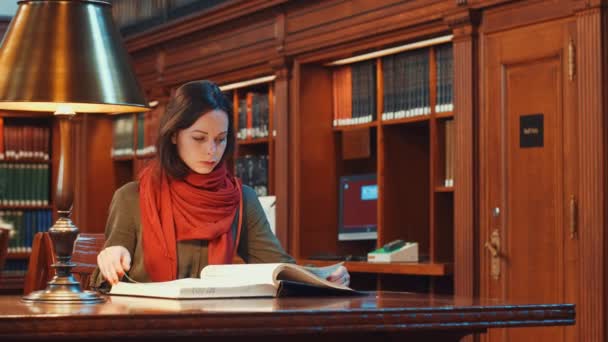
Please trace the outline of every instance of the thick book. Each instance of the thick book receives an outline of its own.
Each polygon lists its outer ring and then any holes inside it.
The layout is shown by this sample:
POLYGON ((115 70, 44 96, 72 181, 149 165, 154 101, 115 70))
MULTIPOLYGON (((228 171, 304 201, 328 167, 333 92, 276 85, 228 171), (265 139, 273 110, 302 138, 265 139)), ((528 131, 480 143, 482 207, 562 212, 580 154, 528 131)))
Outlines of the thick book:
POLYGON ((245 264, 211 265, 204 267, 200 274, 200 278, 187 278, 164 282, 134 283, 120 282, 112 287, 109 293, 111 295, 119 295, 182 299, 211 298, 273 297, 279 297, 290 296, 355 295, 359 293, 346 286, 333 283, 325 279, 342 264, 337 264, 325 267, 305 267, 293 264, 283 263, 267 263, 265 264, 245 264))

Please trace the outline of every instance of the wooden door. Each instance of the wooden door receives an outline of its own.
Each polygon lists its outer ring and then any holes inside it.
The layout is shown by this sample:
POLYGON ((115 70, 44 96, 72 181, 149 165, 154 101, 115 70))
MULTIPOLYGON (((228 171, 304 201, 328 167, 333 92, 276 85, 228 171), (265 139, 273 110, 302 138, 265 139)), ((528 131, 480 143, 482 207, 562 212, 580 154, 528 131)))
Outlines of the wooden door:
MULTIPOLYGON (((481 134, 480 145, 481 192, 480 257, 481 296, 500 298, 520 303, 576 302, 576 233, 571 238, 571 212, 576 209, 576 157, 573 153, 576 141, 576 130, 574 104, 574 82, 570 78, 568 66, 573 26, 569 22, 561 21, 487 35, 481 44, 485 68, 483 82, 486 101, 480 119, 481 134)), ((570 341, 576 338, 574 328, 553 327, 547 328, 494 329, 488 334, 487 341, 570 341)))

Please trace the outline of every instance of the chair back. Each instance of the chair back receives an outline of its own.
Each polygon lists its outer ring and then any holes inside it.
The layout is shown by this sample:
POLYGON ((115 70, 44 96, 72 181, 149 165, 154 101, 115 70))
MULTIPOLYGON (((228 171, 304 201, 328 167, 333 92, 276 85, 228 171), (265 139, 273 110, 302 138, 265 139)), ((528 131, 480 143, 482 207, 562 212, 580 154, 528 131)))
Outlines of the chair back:
MULTIPOLYGON (((52 243, 50 236, 46 231, 35 235, 28 267, 28 271, 25 279, 24 294, 28 294, 33 291, 41 290, 46 288, 48 282, 54 277, 54 271, 51 266, 55 261, 52 243)), ((80 282, 82 290, 89 289, 90 278, 97 265, 96 259, 98 254, 103 248, 105 241, 104 234, 81 233, 75 241, 73 253, 71 261, 77 265, 72 270, 73 275, 80 282)))
POLYGON ((76 278, 80 283, 83 290, 90 288, 90 282, 91 276, 97 266, 97 256, 101 251, 105 243, 105 238, 104 234, 85 233, 81 233, 76 240, 72 257, 72 262, 78 265, 72 269, 72 272, 76 278))
POLYGON ((2 228, 0 228, 0 276, 1 276, 5 263, 8 254, 8 250, 9 236, 10 230, 2 228))

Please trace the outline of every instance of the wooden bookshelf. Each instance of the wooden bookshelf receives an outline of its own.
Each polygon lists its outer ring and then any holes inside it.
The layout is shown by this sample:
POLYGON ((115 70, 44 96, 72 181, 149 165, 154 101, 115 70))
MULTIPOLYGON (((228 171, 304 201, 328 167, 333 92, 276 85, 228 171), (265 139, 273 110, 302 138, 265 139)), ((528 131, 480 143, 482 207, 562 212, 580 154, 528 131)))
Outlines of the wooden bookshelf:
POLYGON ((443 112, 437 113, 435 114, 435 118, 440 119, 452 119, 454 116, 453 112, 451 111, 447 112, 443 112))
POLYGON ((264 144, 268 144, 271 139, 272 138, 253 138, 255 139, 251 139, 237 140, 237 145, 247 145, 264 144))
POLYGON ((52 205, 0 205, 0 210, 43 210, 45 209, 50 210, 54 209, 52 205))
MULTIPOLYGON (((376 109, 372 122, 359 124, 332 126, 339 119, 344 120, 343 112, 337 113, 336 102, 350 96, 342 96, 338 101, 332 97, 341 92, 334 83, 340 76, 334 76, 332 67, 312 60, 299 66, 296 72, 299 92, 299 106, 295 115, 297 122, 295 146, 299 146, 295 156, 297 180, 294 226, 294 254, 300 263, 320 266, 335 263, 331 261, 308 260, 308 256, 319 254, 346 255, 362 255, 395 239, 418 242, 420 258, 429 262, 381 264, 349 261, 345 264, 351 273, 443 277, 452 275, 454 258, 453 251, 453 187, 443 187, 446 163, 445 132, 442 123, 454 117, 452 112, 435 113, 438 96, 435 47, 431 46, 415 52, 419 56, 425 56, 428 66, 428 75, 418 69, 417 94, 428 96, 426 104, 421 98, 408 98, 412 107, 396 115, 384 117, 384 90, 383 57, 375 59, 375 78, 351 76, 373 82, 376 109), (377 207, 378 219, 376 240, 338 241, 338 180, 343 176, 371 173, 377 174, 378 194, 377 207), (355 159, 342 159, 343 137, 332 133, 368 129, 370 138, 371 156, 355 159), (428 86, 423 94, 421 84, 428 86), (423 84, 421 77, 428 78, 423 84)), ((417 57, 415 67, 421 68, 421 57, 417 57)), ((399 101, 391 99, 393 107, 399 105, 399 101)), ((369 86, 359 85, 359 89, 369 89, 369 86)), ((353 99, 352 108, 360 104, 353 99)), ((344 67, 340 66, 340 72, 344 74, 344 67)), ((440 91, 445 92, 445 85, 440 91)))
POLYGON ((126 162, 131 161, 136 158, 134 155, 132 156, 116 156, 112 157, 112 161, 113 160, 117 162, 126 162))
POLYGON ((18 295, 23 294, 24 283, 25 279, 25 275, 2 274, 0 277, 0 294, 11 294, 18 295))
POLYGON ((11 164, 52 164, 52 161, 50 160, 27 159, 26 159, 0 159, 0 163, 11 164))
POLYGON ((410 124, 414 123, 427 122, 431 120, 431 119, 430 115, 422 115, 418 116, 412 117, 397 119, 382 120, 382 125, 393 125, 410 124))
POLYGON ((338 126, 334 126, 333 129, 335 131, 347 131, 360 129, 365 128, 377 127, 379 125, 377 121, 372 121, 374 122, 367 123, 348 125, 338 126))
MULTIPOLYGON (((384 274, 407 275, 432 276, 444 276, 452 274, 453 270, 453 265, 449 263, 374 263, 359 261, 347 261, 343 263, 350 273, 367 273, 384 274)), ((296 262, 302 265, 311 265, 321 267, 334 264, 339 261, 324 261, 305 259, 301 259, 296 262)))
POLYGON ((18 260, 30 258, 31 252, 9 252, 7 255, 7 260, 18 260))
MULTIPOLYGON (((0 198, 18 201, 37 201, 44 200, 48 201, 49 205, 0 205, 5 220, 14 224, 18 233, 12 239, 18 238, 17 243, 26 248, 30 240, 25 234, 34 234, 39 230, 47 230, 56 218, 53 202, 56 184, 54 180, 58 169, 58 157, 55 152, 59 147, 57 123, 49 113, 29 112, 17 112, 3 111, 0 115, 0 120, 4 123, 0 127, 1 153, 5 155, 0 163, 8 167, 16 167, 13 165, 25 165, 21 174, 5 172, 0 173, 0 198), (47 161, 40 156, 15 158, 6 156, 7 150, 22 151, 32 154, 49 154, 47 161), (49 168, 43 173, 36 172, 32 165, 44 165, 49 168), (46 191, 39 190, 45 186, 49 186, 46 191)), ((30 252, 9 252, 0 279, 0 293, 21 293, 23 289, 23 283, 30 252)), ((14 243, 9 241, 9 246, 14 243)))
MULTIPOLYGON (((233 116, 235 128, 236 147, 233 155, 226 160, 236 175, 236 160, 241 157, 248 156, 268 156, 267 184, 268 194, 274 194, 274 147, 275 143, 274 134, 274 94, 272 81, 235 88, 225 93, 233 102, 233 116), (251 104, 252 93, 267 95, 268 103, 267 136, 249 136, 239 140, 236 135, 239 131, 239 107, 243 102, 251 104)), ((117 116, 115 120, 124 119, 123 124, 128 124, 127 132, 134 137, 126 139, 117 131, 116 124, 114 128, 113 139, 122 139, 122 144, 114 144, 114 148, 131 149, 136 152, 140 148, 153 146, 155 142, 159 119, 164 113, 165 106, 169 99, 165 97, 159 100, 159 104, 150 112, 143 114, 128 114, 117 116), (143 126, 138 123, 139 115, 143 115, 143 126), (144 146, 141 145, 141 138, 145 141, 144 146), (144 133, 139 131, 143 127, 144 133), (128 145, 123 145, 126 140, 128 145)), ((114 172, 117 187, 135 179, 145 164, 156 157, 156 152, 148 152, 143 155, 134 154, 125 156, 112 156, 114 172)), ((251 108, 248 108, 249 112, 248 124, 251 124, 251 108)))

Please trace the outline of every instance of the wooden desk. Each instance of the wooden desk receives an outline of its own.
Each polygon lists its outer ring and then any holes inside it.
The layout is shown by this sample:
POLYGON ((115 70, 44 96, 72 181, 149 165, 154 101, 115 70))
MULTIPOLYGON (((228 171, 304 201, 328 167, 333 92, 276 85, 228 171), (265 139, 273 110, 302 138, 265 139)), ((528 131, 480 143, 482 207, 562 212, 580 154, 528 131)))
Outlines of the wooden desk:
POLYGON ((469 300, 396 292, 370 292, 368 296, 356 297, 256 299, 196 300, 179 301, 141 298, 112 297, 104 304, 85 306, 35 305, 23 303, 20 296, 0 296, 0 340, 63 340, 70 339, 141 340, 155 338, 166 341, 167 336, 179 336, 176 342, 201 340, 201 336, 223 336, 222 341, 243 341, 257 335, 256 340, 292 342, 297 341, 341 341, 345 338, 364 338, 366 342, 371 340, 392 341, 456 341, 463 336, 474 333, 482 333, 492 327, 570 325, 575 323, 574 304, 512 305, 492 301, 476 302, 469 300))

